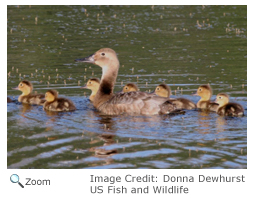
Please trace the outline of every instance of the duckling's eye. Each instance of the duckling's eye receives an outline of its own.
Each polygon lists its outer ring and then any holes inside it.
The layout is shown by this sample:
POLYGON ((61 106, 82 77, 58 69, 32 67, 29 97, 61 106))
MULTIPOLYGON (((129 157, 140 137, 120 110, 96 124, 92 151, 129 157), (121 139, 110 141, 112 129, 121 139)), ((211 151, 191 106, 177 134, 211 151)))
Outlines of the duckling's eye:
POLYGON ((222 97, 219 97, 219 99, 222 99, 222 97))
POLYGON ((105 56, 105 53, 101 53, 102 56, 105 56))
POLYGON ((125 87, 126 91, 128 88, 129 87, 125 87))
POLYGON ((161 88, 157 88, 158 92, 160 89, 161 88))
POLYGON ((200 91, 202 91, 201 87, 199 90, 200 91))
POLYGON ((91 84, 91 81, 88 83, 91 84))
POLYGON ((20 84, 21 88, 23 85, 21 82, 20 84))

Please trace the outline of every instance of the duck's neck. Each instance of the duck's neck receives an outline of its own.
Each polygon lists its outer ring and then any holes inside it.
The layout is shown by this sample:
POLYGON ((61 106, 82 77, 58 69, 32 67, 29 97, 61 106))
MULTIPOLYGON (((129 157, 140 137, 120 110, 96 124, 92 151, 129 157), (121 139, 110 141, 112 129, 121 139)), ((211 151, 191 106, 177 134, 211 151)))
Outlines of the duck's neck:
POLYGON ((200 100, 201 101, 209 101, 211 97, 211 94, 207 94, 209 95, 202 96, 200 100))
POLYGON ((32 92, 29 90, 24 90, 21 95, 22 96, 26 96, 30 94, 32 92))
POLYGON ((117 75, 118 75, 119 63, 118 64, 107 66, 102 67, 102 76, 101 81, 98 92, 97 93, 95 96, 93 103, 95 107, 98 107, 105 102, 110 99, 113 95, 114 86, 116 81, 117 75))
POLYGON ((90 96, 89 97, 90 101, 93 101, 97 92, 98 92, 98 90, 94 91, 96 90, 92 90, 92 92, 90 96))

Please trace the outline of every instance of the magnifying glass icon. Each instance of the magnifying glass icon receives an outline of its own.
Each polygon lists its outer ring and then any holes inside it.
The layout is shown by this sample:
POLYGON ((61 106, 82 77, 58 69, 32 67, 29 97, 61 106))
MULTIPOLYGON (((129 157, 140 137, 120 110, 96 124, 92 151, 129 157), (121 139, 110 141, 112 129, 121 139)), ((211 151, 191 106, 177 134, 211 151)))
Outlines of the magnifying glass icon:
POLYGON ((19 181, 19 176, 16 174, 12 174, 10 178, 11 182, 14 183, 18 183, 23 189, 24 187, 19 181))

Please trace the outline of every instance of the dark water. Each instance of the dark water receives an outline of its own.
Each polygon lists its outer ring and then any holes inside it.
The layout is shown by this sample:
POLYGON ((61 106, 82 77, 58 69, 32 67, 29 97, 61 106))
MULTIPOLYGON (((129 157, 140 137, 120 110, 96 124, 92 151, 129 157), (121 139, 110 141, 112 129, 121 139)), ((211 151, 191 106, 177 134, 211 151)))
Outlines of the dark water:
MULTIPOLYGON (((7 69, 8 73, 7 92, 8 96, 17 100, 20 92, 12 90, 23 78, 34 83, 34 91, 44 93, 48 89, 57 89, 61 96, 71 98, 78 109, 74 112, 56 113, 45 112, 41 106, 28 106, 17 103, 7 103, 7 110, 7 164, 7 168, 247 168, 247 6, 30 6, 7 6, 7 38, 8 62, 7 69), (216 114, 196 111, 187 111, 185 115, 171 116, 102 116, 95 110, 80 88, 90 77, 101 77, 101 70, 98 66, 82 63, 76 63, 73 59, 85 57, 103 47, 113 48, 118 54, 121 66, 116 84, 115 91, 119 91, 127 82, 136 82, 142 91, 152 90, 159 84, 164 82, 170 85, 175 97, 181 96, 197 102, 200 98, 190 95, 202 84, 210 83, 214 91, 213 100, 218 92, 225 92, 231 96, 231 100, 239 103, 245 107, 245 116, 241 118, 220 117, 216 114)), ((85 90, 87 97, 91 91, 85 90)))

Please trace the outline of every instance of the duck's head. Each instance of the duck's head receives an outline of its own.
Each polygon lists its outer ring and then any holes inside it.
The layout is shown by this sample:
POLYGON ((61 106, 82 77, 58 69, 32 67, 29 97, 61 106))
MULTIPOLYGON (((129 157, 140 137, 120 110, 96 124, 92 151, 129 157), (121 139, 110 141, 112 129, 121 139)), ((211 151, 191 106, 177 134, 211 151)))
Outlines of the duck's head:
POLYGON ((113 49, 107 48, 102 48, 93 54, 87 57, 80 59, 76 59, 75 61, 79 62, 83 62, 92 63, 97 65, 103 68, 103 67, 108 66, 116 65, 119 66, 119 61, 116 53, 113 49))
POLYGON ((138 89, 137 85, 136 85, 133 83, 130 83, 126 84, 123 88, 122 92, 133 92, 138 91, 138 89))
POLYGON ((207 101, 210 100, 210 99, 212 95, 212 88, 208 85, 201 85, 197 90, 196 94, 193 95, 197 95, 200 96, 203 101, 207 101))
POLYGON ((158 85, 155 89, 155 91, 154 91, 156 95, 163 97, 170 97, 171 93, 171 90, 169 86, 163 83, 163 84, 158 85))
POLYGON ((216 98, 215 103, 219 104, 219 107, 226 105, 228 102, 229 104, 229 95, 228 95, 224 93, 221 93, 217 94, 216 98))
POLYGON ((27 95, 31 93, 33 89, 33 87, 32 83, 28 82, 30 81, 23 80, 25 81, 21 81, 18 86, 12 89, 19 90, 22 92, 22 95, 27 95))
POLYGON ((99 88, 100 84, 100 80, 97 78, 92 78, 88 80, 86 84, 86 86, 80 88, 82 88, 89 89, 95 92, 97 92, 99 88))
POLYGON ((47 102, 53 102, 58 96, 58 92, 55 90, 48 90, 45 94, 45 98, 47 102))

